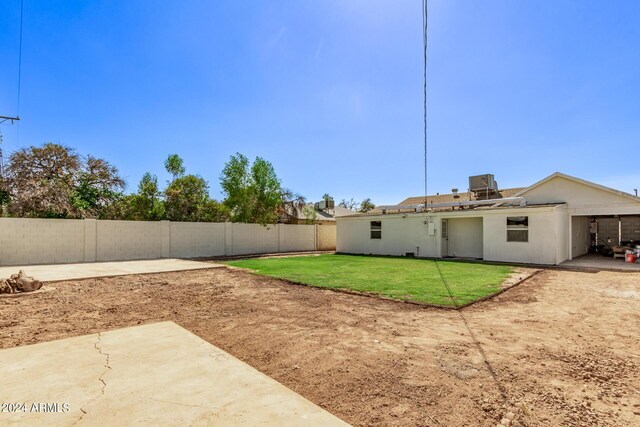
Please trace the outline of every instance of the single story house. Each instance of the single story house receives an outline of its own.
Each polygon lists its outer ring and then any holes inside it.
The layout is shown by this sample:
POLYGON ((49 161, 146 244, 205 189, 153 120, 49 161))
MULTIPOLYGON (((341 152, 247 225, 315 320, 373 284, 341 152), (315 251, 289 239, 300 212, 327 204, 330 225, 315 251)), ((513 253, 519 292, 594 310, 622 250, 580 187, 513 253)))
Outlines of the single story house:
POLYGON ((346 253, 444 258, 448 257, 481 259, 490 261, 556 265, 584 254, 597 245, 640 244, 640 200, 637 196, 557 172, 528 187, 519 189, 498 190, 492 175, 486 175, 470 178, 470 191, 466 194, 453 194, 410 198, 398 205, 381 207, 367 214, 345 216, 337 218, 337 252, 346 253), (473 186, 479 177, 483 178, 484 184, 473 186))

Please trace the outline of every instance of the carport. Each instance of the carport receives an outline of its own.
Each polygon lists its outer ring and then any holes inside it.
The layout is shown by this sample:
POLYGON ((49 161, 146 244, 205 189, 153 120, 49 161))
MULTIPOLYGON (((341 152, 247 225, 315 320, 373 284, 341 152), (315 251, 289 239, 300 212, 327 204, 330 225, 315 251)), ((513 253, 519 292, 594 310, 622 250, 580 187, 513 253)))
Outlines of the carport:
MULTIPOLYGON (((570 223, 570 248, 569 261, 589 253, 596 253, 606 259, 601 253, 606 251, 614 246, 640 245, 640 215, 622 214, 613 214, 609 215, 572 215, 570 223)), ((622 259, 616 259, 616 264, 625 261, 622 259)), ((612 257, 610 261, 615 261, 612 257)))

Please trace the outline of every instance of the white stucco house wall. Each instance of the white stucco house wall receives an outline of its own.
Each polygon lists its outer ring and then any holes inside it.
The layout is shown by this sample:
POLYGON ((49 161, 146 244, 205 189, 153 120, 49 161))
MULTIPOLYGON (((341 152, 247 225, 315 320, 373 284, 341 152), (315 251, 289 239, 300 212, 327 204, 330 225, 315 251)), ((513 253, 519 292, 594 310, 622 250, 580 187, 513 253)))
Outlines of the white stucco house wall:
POLYGON ((403 212, 399 210, 395 213, 375 213, 337 218, 337 252, 344 253, 426 257, 435 258, 453 257, 482 259, 489 261, 555 265, 587 253, 591 245, 605 241, 615 244, 630 240, 640 241, 640 197, 557 172, 532 185, 517 192, 512 196, 524 198, 518 206, 498 203, 487 205, 421 209, 403 212))

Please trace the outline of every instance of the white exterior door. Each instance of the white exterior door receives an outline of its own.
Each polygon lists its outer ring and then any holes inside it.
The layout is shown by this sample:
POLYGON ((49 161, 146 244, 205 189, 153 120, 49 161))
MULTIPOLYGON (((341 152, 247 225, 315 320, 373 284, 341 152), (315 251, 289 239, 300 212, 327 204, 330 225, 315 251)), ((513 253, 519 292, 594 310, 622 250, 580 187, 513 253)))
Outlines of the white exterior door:
POLYGON ((441 222, 441 256, 443 257, 447 257, 448 255, 448 247, 449 249, 448 240, 448 222, 446 219, 442 219, 441 222))

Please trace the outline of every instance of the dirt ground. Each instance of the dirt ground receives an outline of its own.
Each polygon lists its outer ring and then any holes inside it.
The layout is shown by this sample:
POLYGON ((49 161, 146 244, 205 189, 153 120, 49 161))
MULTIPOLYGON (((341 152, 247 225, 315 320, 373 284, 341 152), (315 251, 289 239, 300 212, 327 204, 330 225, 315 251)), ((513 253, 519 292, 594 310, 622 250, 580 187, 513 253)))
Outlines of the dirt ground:
POLYGON ((436 309, 294 285, 236 270, 213 269, 186 272, 94 279, 49 284, 56 290, 17 298, 0 299, 0 347, 5 348, 163 320, 174 321, 272 377, 353 425, 494 426, 511 411, 512 425, 613 426, 640 424, 640 274, 601 272, 597 274, 547 270, 500 295, 460 311, 436 309))

